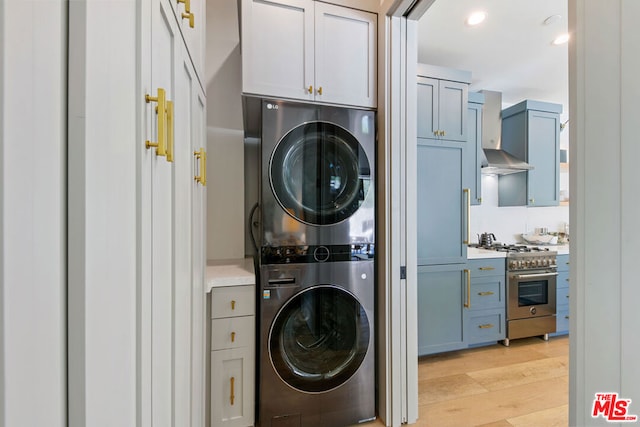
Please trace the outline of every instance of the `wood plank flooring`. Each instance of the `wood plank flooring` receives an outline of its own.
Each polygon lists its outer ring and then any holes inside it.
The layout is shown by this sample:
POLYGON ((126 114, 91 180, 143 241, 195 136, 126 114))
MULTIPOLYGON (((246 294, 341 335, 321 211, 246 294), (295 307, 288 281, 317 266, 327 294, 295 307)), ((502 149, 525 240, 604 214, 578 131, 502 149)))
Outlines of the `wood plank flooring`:
POLYGON ((512 340, 510 348, 498 344, 492 346, 446 353, 419 358, 419 418, 416 427, 455 427, 474 426, 491 427, 568 426, 568 375, 569 341, 567 336, 551 338, 547 343, 539 338, 512 340))

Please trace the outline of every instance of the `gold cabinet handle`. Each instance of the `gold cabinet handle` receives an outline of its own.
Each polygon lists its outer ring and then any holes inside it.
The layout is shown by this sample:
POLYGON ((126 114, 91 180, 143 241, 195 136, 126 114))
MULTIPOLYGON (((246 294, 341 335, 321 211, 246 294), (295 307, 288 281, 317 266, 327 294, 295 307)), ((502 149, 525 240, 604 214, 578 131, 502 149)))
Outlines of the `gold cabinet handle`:
POLYGON ((190 12, 188 13, 182 13, 182 19, 188 19, 190 28, 194 28, 194 14, 190 12))
POLYGON ((565 319, 569 319, 571 317, 569 315, 565 315, 565 319))
POLYGON ((529 198, 529 202, 532 204, 535 204, 535 200, 536 199, 532 198, 530 200, 529 198))
POLYGON ((443 129, 441 132, 441 136, 445 136, 446 134, 446 133, 443 129))
POLYGON ((231 309, 234 310, 235 310, 236 301, 234 300, 232 300, 231 303, 231 309))
POLYGON ((231 341, 232 343, 235 342, 235 338, 236 334, 235 332, 231 332, 231 341))
POLYGON ((434 133, 434 136, 439 136, 439 132, 440 131, 436 130, 432 133, 434 133))
POLYGON ((478 326, 480 327, 478 328, 483 329, 489 329, 494 327, 494 325, 492 324, 483 324, 478 326))
POLYGON ((206 152, 203 147, 198 151, 194 151, 194 155, 199 162, 199 174, 194 177, 195 181, 198 182, 204 186, 206 186, 206 152))
POLYGON ((493 267, 479 267, 479 270, 484 271, 488 271, 495 270, 495 268, 493 267))
POLYGON ((468 269, 464 269, 465 277, 466 275, 467 295, 466 302, 464 305, 465 308, 469 308, 471 307, 470 298, 470 294, 471 290, 470 285, 470 270, 468 269))
POLYGON ((313 92, 313 86, 311 85, 307 88, 307 92, 310 94, 314 93, 313 92))
POLYGON ((230 404, 233 405, 234 405, 235 396, 234 389, 235 378, 231 376, 230 381, 230 404))
POLYGON ((167 101, 167 123, 168 143, 166 157, 167 162, 173 162, 174 158, 173 156, 174 152, 174 106, 173 101, 167 101))
POLYGON ((462 190, 464 191, 463 192, 466 196, 466 240, 463 241, 463 244, 468 245, 470 242, 470 210, 471 206, 470 189, 466 188, 462 190))
POLYGON ((177 4, 181 4, 181 3, 185 5, 185 10, 186 12, 190 12, 190 0, 177 0, 177 4))
POLYGON ((322 95, 323 94, 323 90, 322 87, 319 87, 317 90, 318 95, 322 95))
POLYGON ((145 99, 146 103, 156 102, 157 104, 156 110, 157 118, 157 142, 152 142, 148 140, 145 143, 147 149, 154 147, 156 148, 156 154, 159 156, 166 156, 166 132, 167 126, 166 121, 167 117, 166 112, 166 91, 162 88, 157 88, 157 96, 152 96, 148 94, 145 95, 145 99))
POLYGON ((489 296, 494 295, 494 292, 490 291, 485 291, 487 292, 478 292, 478 295, 481 296, 489 296))

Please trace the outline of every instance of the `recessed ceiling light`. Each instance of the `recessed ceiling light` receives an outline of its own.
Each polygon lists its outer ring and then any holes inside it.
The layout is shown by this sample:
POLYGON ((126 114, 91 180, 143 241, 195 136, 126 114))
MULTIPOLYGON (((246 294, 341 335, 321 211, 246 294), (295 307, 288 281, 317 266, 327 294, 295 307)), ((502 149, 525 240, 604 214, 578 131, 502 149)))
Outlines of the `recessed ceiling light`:
POLYGON ((566 33, 558 36, 554 39, 552 43, 555 45, 560 45, 568 42, 570 37, 568 33, 566 33))
POLYGON ((475 12, 474 12, 470 15, 469 16, 466 21, 466 24, 470 26, 474 26, 479 24, 483 22, 486 18, 487 14, 483 11, 477 11, 475 12))

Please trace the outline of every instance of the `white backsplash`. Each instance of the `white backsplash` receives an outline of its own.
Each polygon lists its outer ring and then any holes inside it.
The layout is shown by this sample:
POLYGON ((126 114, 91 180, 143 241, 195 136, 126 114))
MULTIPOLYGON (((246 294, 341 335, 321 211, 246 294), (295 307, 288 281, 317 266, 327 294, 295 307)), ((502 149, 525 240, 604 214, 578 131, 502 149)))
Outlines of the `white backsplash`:
POLYGON ((493 175, 482 175, 482 205, 471 207, 471 242, 478 243, 477 235, 484 232, 494 233, 498 242, 507 243, 522 243, 521 234, 529 232, 534 232, 536 228, 547 227, 550 233, 564 231, 565 224, 569 223, 569 206, 545 207, 498 207, 498 177, 493 175))

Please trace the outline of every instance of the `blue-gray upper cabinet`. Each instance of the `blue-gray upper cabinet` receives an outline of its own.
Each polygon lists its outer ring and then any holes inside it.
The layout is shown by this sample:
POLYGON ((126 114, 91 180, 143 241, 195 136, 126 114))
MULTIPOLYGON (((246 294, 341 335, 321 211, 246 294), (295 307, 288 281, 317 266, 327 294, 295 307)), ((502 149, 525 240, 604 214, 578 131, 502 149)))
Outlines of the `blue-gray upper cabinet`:
POLYGON ((527 100, 513 106, 502 111, 502 148, 515 156, 528 162, 534 169, 527 172, 499 176, 499 206, 557 206, 559 202, 559 173, 560 155, 559 151, 560 115, 563 105, 527 100))
POLYGON ((468 88, 470 80, 470 73, 466 72, 419 64, 417 82, 418 137, 463 142, 467 142, 467 116, 468 88))
POLYGON ((482 200, 481 193, 481 183, 482 147, 482 110, 484 102, 484 94, 475 92, 469 92, 467 136, 468 144, 466 155, 466 164, 465 168, 468 172, 467 175, 469 183, 464 186, 470 189, 470 193, 471 205, 480 205, 482 200))
POLYGON ((469 201, 467 191, 462 187, 466 177, 465 162, 465 145, 456 142, 418 138, 417 144, 417 236, 418 248, 417 253, 418 265, 466 263, 468 235, 469 201))
POLYGON ((469 305, 469 273, 464 264, 454 264, 450 265, 442 265, 418 267, 418 355, 424 355, 459 349, 467 347, 466 329, 465 324, 467 320, 466 306, 469 305))

